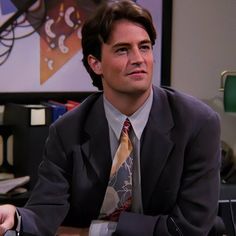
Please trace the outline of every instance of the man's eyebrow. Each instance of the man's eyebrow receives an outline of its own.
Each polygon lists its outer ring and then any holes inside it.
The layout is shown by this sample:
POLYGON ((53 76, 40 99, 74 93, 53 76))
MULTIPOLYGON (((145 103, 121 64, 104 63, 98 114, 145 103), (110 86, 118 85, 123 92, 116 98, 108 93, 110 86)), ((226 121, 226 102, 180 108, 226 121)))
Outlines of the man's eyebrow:
POLYGON ((143 40, 139 43, 142 44, 152 44, 151 40, 147 39, 145 40, 143 40))
POLYGON ((116 48, 125 46, 129 46, 130 44, 131 43, 123 42, 117 42, 119 43, 114 43, 116 44, 112 45, 112 48, 116 48))
MULTIPOLYGON (((132 43, 124 42, 119 42, 117 43, 116 43, 111 47, 114 48, 125 46, 130 46, 131 44, 132 43)), ((146 39, 144 40, 142 40, 138 43, 139 45, 144 44, 152 44, 151 41, 152 40, 146 39)))

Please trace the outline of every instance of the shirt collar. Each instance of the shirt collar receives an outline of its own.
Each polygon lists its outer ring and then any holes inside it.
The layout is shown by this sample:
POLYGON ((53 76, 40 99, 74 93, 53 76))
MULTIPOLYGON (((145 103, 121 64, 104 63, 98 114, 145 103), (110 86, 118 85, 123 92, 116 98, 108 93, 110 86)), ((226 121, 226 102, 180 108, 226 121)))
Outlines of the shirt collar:
POLYGON ((114 132, 117 138, 118 140, 119 138, 122 130, 123 124, 127 117, 129 119, 132 125, 132 127, 137 138, 140 140, 143 131, 145 126, 146 126, 151 108, 153 99, 153 92, 151 89, 151 92, 149 96, 145 102, 135 113, 128 117, 119 111, 106 99, 104 95, 103 96, 104 100, 104 104, 105 114, 109 125, 114 132))

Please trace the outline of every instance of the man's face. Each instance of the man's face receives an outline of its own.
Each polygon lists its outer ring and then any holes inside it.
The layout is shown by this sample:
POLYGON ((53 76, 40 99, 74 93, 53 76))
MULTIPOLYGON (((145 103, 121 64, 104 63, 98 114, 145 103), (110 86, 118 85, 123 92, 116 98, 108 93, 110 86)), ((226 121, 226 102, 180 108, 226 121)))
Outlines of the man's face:
POLYGON ((120 20, 114 23, 112 32, 107 42, 102 44, 101 56, 101 60, 99 63, 100 69, 100 73, 102 76, 103 86, 105 95, 111 96, 115 94, 127 94, 125 95, 149 93, 151 88, 153 69, 153 54, 152 45, 148 34, 144 28, 140 25, 126 20, 120 20))

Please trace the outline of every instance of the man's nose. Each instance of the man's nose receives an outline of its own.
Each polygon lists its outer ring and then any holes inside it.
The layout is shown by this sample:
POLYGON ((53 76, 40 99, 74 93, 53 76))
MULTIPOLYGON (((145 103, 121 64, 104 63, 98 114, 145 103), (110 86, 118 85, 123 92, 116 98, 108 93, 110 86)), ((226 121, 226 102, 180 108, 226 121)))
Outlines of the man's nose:
POLYGON ((135 48, 130 52, 129 59, 131 64, 139 64, 143 63, 144 59, 142 54, 139 48, 135 48))

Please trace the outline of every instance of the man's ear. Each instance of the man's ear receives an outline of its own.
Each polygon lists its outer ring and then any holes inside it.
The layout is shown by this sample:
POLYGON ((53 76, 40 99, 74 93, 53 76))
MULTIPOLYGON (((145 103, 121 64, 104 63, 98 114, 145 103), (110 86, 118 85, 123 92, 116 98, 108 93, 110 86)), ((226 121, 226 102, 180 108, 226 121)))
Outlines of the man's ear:
POLYGON ((94 72, 95 73, 99 75, 103 74, 102 73, 101 63, 97 58, 92 55, 89 55, 87 59, 88 60, 88 64, 89 64, 91 68, 94 72))

